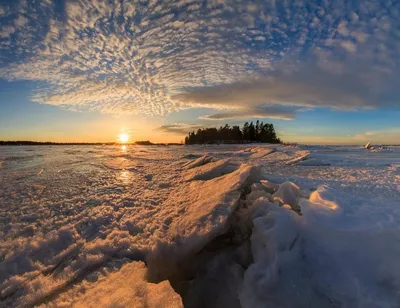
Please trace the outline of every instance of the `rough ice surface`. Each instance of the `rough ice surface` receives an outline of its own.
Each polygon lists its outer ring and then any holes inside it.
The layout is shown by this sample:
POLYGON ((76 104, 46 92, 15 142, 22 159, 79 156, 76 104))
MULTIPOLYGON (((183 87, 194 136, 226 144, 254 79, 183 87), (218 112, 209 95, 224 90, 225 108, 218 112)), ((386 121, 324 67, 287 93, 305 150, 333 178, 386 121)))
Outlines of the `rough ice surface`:
POLYGON ((392 147, 385 151, 369 151, 361 147, 254 145, 181 146, 129 146, 86 146, 0 147, 0 307, 17 307, 32 306, 47 307, 92 306, 175 307, 243 307, 400 307, 400 226, 400 148, 392 147))
POLYGON ((208 163, 208 164, 201 166, 189 169, 188 171, 185 179, 188 181, 197 180, 208 180, 222 175, 225 173, 229 172, 228 166, 230 159, 222 159, 217 161, 208 163))
POLYGON ((181 297, 175 293, 168 281, 164 281, 157 284, 146 282, 147 269, 144 263, 135 261, 124 265, 117 271, 107 271, 97 277, 91 277, 86 281, 72 288, 64 294, 61 294, 47 305, 51 307, 83 307, 87 308, 110 307, 165 308, 179 308, 183 307, 181 297))

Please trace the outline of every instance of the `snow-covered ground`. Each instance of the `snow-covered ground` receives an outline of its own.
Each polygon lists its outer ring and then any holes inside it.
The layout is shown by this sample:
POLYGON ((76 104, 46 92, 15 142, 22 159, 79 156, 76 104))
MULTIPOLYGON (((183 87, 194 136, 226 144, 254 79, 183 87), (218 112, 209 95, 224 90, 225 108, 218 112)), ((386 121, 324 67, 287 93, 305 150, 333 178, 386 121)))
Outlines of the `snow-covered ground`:
POLYGON ((18 307, 31 306, 54 307, 241 307, 400 307, 400 147, 394 147, 384 151, 373 152, 360 147, 250 145, 215 145, 211 146, 108 146, 104 147, 66 146, 0 147, 0 307, 18 307))

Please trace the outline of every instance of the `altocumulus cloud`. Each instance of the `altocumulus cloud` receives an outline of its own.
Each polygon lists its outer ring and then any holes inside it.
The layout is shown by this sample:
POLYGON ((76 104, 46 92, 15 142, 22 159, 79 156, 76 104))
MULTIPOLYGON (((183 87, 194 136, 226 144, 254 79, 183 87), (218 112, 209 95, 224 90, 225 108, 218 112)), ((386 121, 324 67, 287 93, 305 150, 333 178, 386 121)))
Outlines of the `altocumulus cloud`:
POLYGON ((229 119, 252 118, 272 118, 284 120, 292 120, 295 115, 295 110, 293 109, 279 107, 267 106, 256 106, 258 107, 245 109, 245 108, 238 110, 234 110, 225 112, 221 112, 214 114, 201 117, 201 119, 210 120, 225 120, 229 119))
POLYGON ((396 1, 367 0, 356 2, 342 0, 334 1, 254 1, 220 0, 211 1, 177 0, 104 1, 98 0, 54 1, 49 0, 35 1, 20 0, 0 5, 0 77, 9 80, 30 80, 39 82, 40 87, 32 96, 33 101, 75 110, 94 110, 112 114, 124 114, 137 113, 160 116, 181 109, 200 106, 212 107, 221 110, 207 119, 223 119, 253 116, 292 119, 300 106, 348 109, 394 106, 399 103, 392 99, 399 91, 395 85, 398 75, 400 40, 400 4, 396 1), (286 109, 278 110, 276 105, 283 105, 286 109))
POLYGON ((200 129, 205 127, 200 125, 195 124, 181 123, 176 123, 174 124, 164 125, 159 127, 155 130, 160 132, 176 134, 187 134, 190 132, 200 129))

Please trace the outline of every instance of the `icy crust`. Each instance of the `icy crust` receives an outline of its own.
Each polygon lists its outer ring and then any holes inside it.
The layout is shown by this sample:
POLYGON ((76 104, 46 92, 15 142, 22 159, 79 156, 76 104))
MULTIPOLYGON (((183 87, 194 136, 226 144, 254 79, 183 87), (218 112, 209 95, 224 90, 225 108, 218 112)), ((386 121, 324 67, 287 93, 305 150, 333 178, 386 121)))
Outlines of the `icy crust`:
POLYGON ((178 212, 175 218, 169 227, 167 240, 159 241, 158 245, 151 255, 147 259, 153 276, 152 279, 156 280, 165 279, 177 270, 176 266, 183 259, 195 254, 216 237, 227 232, 229 225, 229 220, 239 205, 239 200, 242 193, 242 189, 252 181, 258 174, 258 167, 246 164, 242 164, 235 172, 206 181, 195 181, 182 185, 179 190, 166 201, 166 208, 174 206, 178 208, 178 212))
POLYGON ((204 182, 192 182, 187 185, 183 185, 177 195, 172 196, 168 203, 175 204, 179 206, 180 217, 174 221, 170 230, 172 237, 178 239, 181 244, 189 250, 196 250, 195 247, 208 242, 214 237, 222 233, 226 228, 227 221, 233 211, 237 208, 242 189, 248 179, 255 171, 256 167, 244 164, 237 170, 227 175, 204 182))
POLYGON ((174 291, 168 281, 164 281, 157 284, 147 282, 147 269, 143 262, 132 262, 122 266, 118 271, 110 273, 96 280, 95 283, 85 282, 77 288, 75 288, 74 293, 68 296, 62 296, 47 305, 47 307, 69 307, 86 308, 113 307, 162 308, 183 308, 181 297, 174 291))
POLYGON ((199 180, 208 180, 222 175, 225 173, 229 172, 228 167, 230 160, 231 159, 222 159, 224 160, 220 160, 213 162, 211 162, 205 165, 199 167, 193 168, 187 171, 185 178, 186 181, 199 180))
POLYGON ((257 149, 255 153, 251 155, 251 158, 254 159, 261 158, 266 156, 276 151, 274 150, 276 149, 272 149, 269 148, 265 149, 257 149))
POLYGON ((285 162, 286 165, 293 165, 297 163, 305 160, 309 157, 310 153, 309 151, 300 151, 296 152, 296 157, 292 159, 285 162))
POLYGON ((184 170, 185 169, 189 169, 204 165, 212 161, 213 157, 212 157, 208 155, 205 155, 198 158, 193 161, 189 161, 189 162, 183 165, 184 170))

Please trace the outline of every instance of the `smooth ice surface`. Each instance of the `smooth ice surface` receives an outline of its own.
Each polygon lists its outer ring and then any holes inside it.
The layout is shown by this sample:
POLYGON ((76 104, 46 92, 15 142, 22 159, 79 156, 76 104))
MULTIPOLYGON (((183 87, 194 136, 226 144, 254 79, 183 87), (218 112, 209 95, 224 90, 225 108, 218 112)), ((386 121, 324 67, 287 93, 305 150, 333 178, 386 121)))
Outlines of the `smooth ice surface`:
MULTIPOLYGON (((232 212, 247 210, 253 231, 250 240, 253 263, 248 268, 234 264, 225 271, 236 278, 228 293, 237 295, 243 307, 399 307, 400 271, 398 260, 400 253, 400 147, 392 147, 383 151, 371 151, 361 147, 254 145, 212 145, 207 146, 126 146, 42 146, 0 147, 0 306, 53 306, 76 297, 84 300, 83 294, 97 294, 98 301, 106 300, 99 295, 103 288, 108 288, 104 298, 111 294, 112 284, 106 284, 107 279, 114 279, 116 286, 131 275, 130 266, 151 257, 163 267, 160 256, 167 260, 194 255, 211 240, 230 229, 232 212), (285 205, 281 207, 272 194, 289 189, 289 193, 278 194, 283 202, 300 206, 301 217, 285 205), (261 166, 261 175, 256 172, 256 166, 261 166), (244 203, 247 209, 239 209, 244 203)), ((161 281, 158 287, 168 290, 168 281, 161 281)))

